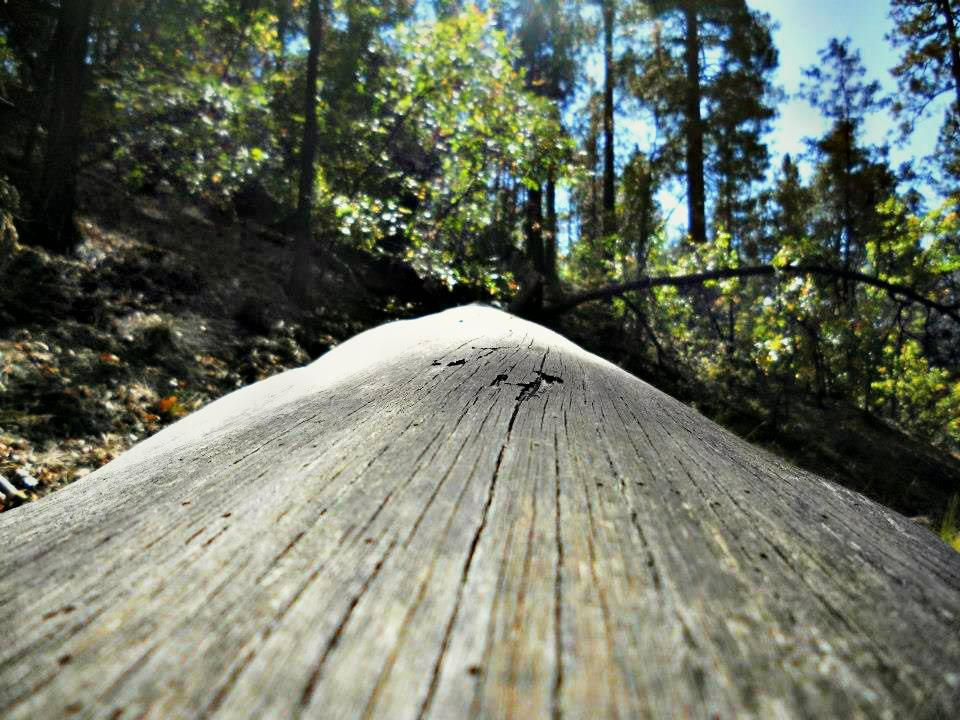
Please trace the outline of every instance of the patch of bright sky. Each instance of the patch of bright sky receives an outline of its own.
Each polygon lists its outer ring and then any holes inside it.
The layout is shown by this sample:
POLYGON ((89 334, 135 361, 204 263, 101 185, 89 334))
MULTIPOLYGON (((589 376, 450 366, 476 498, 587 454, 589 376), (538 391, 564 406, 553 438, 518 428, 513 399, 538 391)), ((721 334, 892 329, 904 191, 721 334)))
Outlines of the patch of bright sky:
MULTIPOLYGON (((826 46, 831 37, 851 37, 851 48, 858 50, 867 72, 866 80, 879 80, 884 94, 892 94, 897 88, 889 71, 899 60, 897 50, 884 38, 893 28, 889 15, 889 3, 882 0, 865 0, 842 2, 827 0, 808 0, 801 2, 778 0, 748 0, 749 7, 769 14, 779 26, 774 31, 774 41, 781 55, 775 82, 787 92, 791 99, 780 106, 780 115, 769 138, 771 148, 777 156, 787 153, 800 154, 805 150, 803 138, 821 135, 827 127, 827 123, 805 100, 794 98, 803 80, 802 69, 818 64, 818 51, 826 46)), ((882 111, 872 115, 865 124, 864 141, 871 144, 889 143, 891 161, 895 166, 904 161, 929 155, 933 152, 942 116, 938 113, 920 123, 909 143, 899 148, 894 141, 895 124, 888 112, 882 111)))

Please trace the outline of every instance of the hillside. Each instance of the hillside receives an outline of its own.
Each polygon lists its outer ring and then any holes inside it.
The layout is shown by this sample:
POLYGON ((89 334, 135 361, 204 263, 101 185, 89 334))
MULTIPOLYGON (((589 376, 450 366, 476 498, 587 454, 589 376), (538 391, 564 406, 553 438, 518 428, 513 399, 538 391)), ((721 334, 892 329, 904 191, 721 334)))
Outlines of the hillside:
POLYGON ((290 255, 283 239, 225 219, 172 194, 131 197, 107 178, 84 177, 80 223, 85 240, 75 257, 67 258, 20 244, 6 263, 6 281, 0 291, 0 471, 21 490, 4 498, 5 508, 43 495, 89 473, 141 439, 221 395, 285 369, 302 365, 371 322, 340 315, 335 307, 304 314, 286 302, 283 287, 290 255))

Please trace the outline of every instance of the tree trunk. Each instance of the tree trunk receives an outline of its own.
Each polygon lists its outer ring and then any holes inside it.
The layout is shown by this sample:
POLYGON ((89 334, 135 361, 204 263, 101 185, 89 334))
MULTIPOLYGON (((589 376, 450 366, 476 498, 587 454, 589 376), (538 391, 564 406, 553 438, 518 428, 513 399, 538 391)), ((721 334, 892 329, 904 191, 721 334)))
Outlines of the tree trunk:
POLYGON ((39 187, 33 209, 34 222, 30 232, 34 241, 56 252, 68 252, 78 244, 80 238, 74 222, 77 164, 80 140, 80 121, 84 90, 84 73, 93 5, 93 0, 73 0, 61 3, 58 21, 52 44, 52 93, 46 125, 47 138, 39 187))
POLYGON ((278 47, 274 62, 275 70, 282 71, 286 65, 287 36, 290 29, 290 19, 291 9, 288 0, 283 0, 277 5, 276 26, 276 34, 278 47))
MULTIPOLYGON (((50 89, 53 56, 56 50, 38 57, 35 62, 23 68, 34 85, 34 92, 24 97, 24 109, 28 117, 29 125, 21 152, 23 168, 34 169, 34 156, 40 139, 42 124, 49 120, 52 101, 50 89)), ((62 48, 53 44, 52 39, 57 30, 58 25, 54 22, 51 33, 45 24, 39 26, 36 31, 44 33, 42 40, 38 45, 46 44, 61 50, 62 48)), ((40 172, 44 171, 41 165, 40 172)))
POLYGON ((701 111, 700 58, 699 22, 696 10, 691 3, 684 3, 684 15, 686 24, 685 45, 686 79, 686 107, 685 116, 687 194, 689 235, 693 243, 704 244, 706 241, 705 185, 704 172, 704 135, 701 111))
POLYGON ((604 85, 603 118, 604 146, 602 235, 610 235, 617 232, 615 199, 614 106, 613 32, 615 16, 615 0, 605 0, 603 4, 604 60, 604 85))
POLYGON ((524 315, 537 315, 542 308, 545 276, 546 276, 543 225, 543 196, 540 186, 527 189, 524 207, 524 232, 526 263, 526 274, 521 280, 521 289, 514 299, 511 307, 517 312, 524 315))
POLYGON ((586 163, 589 168, 588 186, 586 201, 587 211, 585 215, 581 214, 581 236, 588 239, 591 243, 595 243, 602 234, 600 218, 600 203, 598 203, 597 178, 597 168, 599 160, 598 135, 594 115, 591 111, 591 120, 585 140, 586 163))
POLYGON ((60 717, 401 718, 953 717, 960 696, 960 557, 930 532, 866 498, 790 466, 730 435, 689 408, 548 330, 491 309, 470 306, 365 332, 305 368, 282 374, 227 396, 146 440, 108 465, 48 498, 0 515, 0 715, 11 720, 60 717))
POLYGON ((648 162, 642 160, 636 164, 637 171, 636 195, 634 199, 635 206, 634 211, 637 217, 637 234, 635 242, 634 252, 636 263, 636 277, 641 277, 645 276, 647 258, 649 253, 651 238, 655 231, 653 222, 655 201, 654 182, 651 166, 648 162))
POLYGON ((544 274, 545 264, 543 229, 543 192, 538 184, 537 186, 526 190, 524 227, 525 248, 528 262, 537 273, 544 274))
POLYGON ((292 270, 290 288, 292 297, 305 306, 308 302, 312 267, 312 252, 314 243, 312 218, 316 172, 315 164, 317 144, 317 85, 319 54, 322 41, 323 21, 319 0, 310 0, 308 14, 308 36, 309 46, 307 59, 304 108, 305 116, 303 139, 299 159, 299 173, 298 202, 295 216, 296 234, 294 254, 294 266, 292 270))
POLYGON ((548 174, 546 185, 546 200, 544 238, 544 267, 545 283, 547 287, 556 290, 559 284, 557 269, 558 239, 558 223, 556 209, 556 183, 552 169, 548 174))
POLYGON ((950 0, 938 0, 938 4, 943 18, 948 38, 950 58, 950 64, 954 85, 958 113, 960 113, 960 42, 957 35, 956 20, 950 0))
MULTIPOLYGON (((851 269, 851 250, 857 240, 853 204, 854 194, 861 190, 854 187, 853 164, 853 152, 855 137, 853 121, 846 119, 841 122, 840 127, 843 143, 843 170, 841 180, 841 233, 839 252, 841 262, 843 269, 851 269)), ((845 300, 849 300, 849 288, 845 283, 844 288, 845 300)))

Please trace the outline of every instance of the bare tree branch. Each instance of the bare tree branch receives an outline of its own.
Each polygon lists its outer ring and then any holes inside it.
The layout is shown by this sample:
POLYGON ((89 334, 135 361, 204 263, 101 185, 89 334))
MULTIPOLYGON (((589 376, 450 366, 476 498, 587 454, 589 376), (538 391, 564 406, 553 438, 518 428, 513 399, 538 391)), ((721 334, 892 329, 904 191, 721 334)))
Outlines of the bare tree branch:
POLYGON ((929 298, 909 286, 889 282, 880 278, 851 270, 823 265, 802 264, 779 267, 772 265, 763 265, 738 268, 725 268, 688 275, 649 277, 626 283, 611 285, 580 293, 564 298, 544 308, 544 315, 558 315, 589 301, 610 299, 628 292, 660 286, 686 287, 701 285, 708 281, 735 278, 786 275, 818 275, 848 280, 885 290, 892 296, 899 296, 929 309, 935 310, 960 324, 960 316, 955 305, 948 305, 929 298))

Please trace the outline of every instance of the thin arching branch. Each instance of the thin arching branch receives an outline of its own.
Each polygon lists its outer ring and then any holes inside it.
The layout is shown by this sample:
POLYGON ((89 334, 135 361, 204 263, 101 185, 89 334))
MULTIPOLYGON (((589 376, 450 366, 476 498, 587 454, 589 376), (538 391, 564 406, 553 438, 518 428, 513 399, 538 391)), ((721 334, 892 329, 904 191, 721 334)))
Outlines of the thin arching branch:
POLYGON ((929 298, 909 286, 891 282, 852 270, 822 265, 801 264, 778 267, 773 265, 763 265, 738 268, 725 268, 687 275, 647 277, 631 282, 611 285, 566 297, 544 308, 544 315, 558 315, 589 301, 610 299, 628 292, 660 286, 686 287, 701 285, 708 281, 736 278, 784 275, 819 275, 852 281, 885 290, 892 296, 899 296, 929 309, 935 310, 960 324, 960 314, 956 305, 948 305, 929 298))

